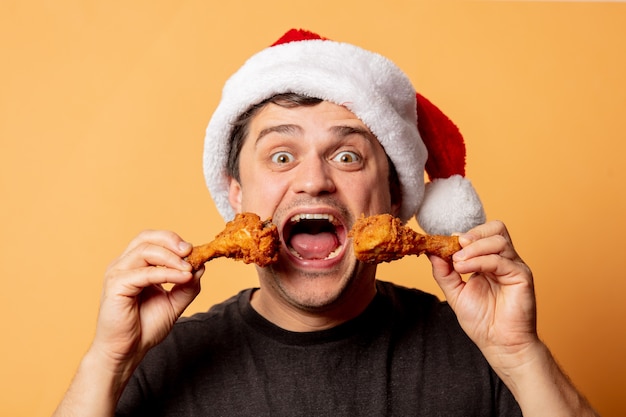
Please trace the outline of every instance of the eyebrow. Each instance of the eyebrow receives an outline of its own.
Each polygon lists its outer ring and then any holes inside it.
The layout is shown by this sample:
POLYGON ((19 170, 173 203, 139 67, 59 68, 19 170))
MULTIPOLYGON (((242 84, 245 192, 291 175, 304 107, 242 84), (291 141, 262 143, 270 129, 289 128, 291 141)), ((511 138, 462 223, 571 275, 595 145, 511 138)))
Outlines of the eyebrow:
MULTIPOLYGON (((346 137, 355 134, 362 136, 368 140, 374 140, 376 139, 375 135, 366 128, 346 125, 338 125, 330 128, 330 131, 334 134, 340 137, 346 137)), ((281 125, 271 126, 260 131, 256 139, 258 141, 270 133, 275 133, 291 135, 296 134, 300 134, 304 131, 300 126, 293 124, 285 124, 281 125)))
POLYGON ((302 133, 302 129, 300 126, 292 124, 286 124, 282 125, 278 125, 269 127, 261 130, 255 141, 258 141, 268 134, 272 133, 287 134, 291 134, 302 133))
POLYGON ((341 126, 333 126, 330 130, 335 134, 340 137, 344 137, 355 134, 362 136, 368 140, 375 140, 376 138, 374 134, 368 129, 363 127, 357 126, 339 125, 341 126))

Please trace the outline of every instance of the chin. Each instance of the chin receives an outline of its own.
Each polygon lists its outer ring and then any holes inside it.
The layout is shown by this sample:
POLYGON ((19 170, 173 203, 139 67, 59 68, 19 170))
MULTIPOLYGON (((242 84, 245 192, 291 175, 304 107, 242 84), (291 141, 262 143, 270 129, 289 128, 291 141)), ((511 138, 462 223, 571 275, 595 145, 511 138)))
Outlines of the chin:
POLYGON ((358 263, 354 261, 340 273, 338 269, 322 271, 288 271, 274 271, 271 277, 271 285, 278 294, 291 305, 303 311, 316 312, 324 312, 346 302, 353 295, 359 292, 359 286, 363 284, 363 275, 359 273, 358 263))
POLYGON ((338 304, 343 297, 343 288, 332 289, 324 288, 312 288, 314 289, 309 289, 293 291, 283 289, 283 296, 294 306, 301 310, 311 312, 323 312, 331 309, 338 304))

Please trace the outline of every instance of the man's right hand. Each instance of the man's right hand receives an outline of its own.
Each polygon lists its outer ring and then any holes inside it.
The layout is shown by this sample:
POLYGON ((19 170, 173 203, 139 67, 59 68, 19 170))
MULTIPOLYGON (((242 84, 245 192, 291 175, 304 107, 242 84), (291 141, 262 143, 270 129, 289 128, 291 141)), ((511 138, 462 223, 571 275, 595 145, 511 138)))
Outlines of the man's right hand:
POLYGON ((170 331, 176 321, 200 291, 200 278, 205 269, 193 273, 191 267, 184 259, 191 251, 192 245, 186 242, 173 232, 161 231, 144 231, 132 241, 122 255, 111 263, 106 272, 95 338, 92 347, 113 366, 132 367, 136 366, 148 350, 163 340, 170 331), (172 288, 166 289, 163 284, 170 284, 172 288))
POLYGON ((200 280, 205 268, 193 272, 191 266, 183 259, 191 252, 192 246, 173 232, 161 231, 145 231, 138 235, 129 245, 122 255, 110 264, 106 271, 96 333, 93 343, 83 359, 74 379, 54 416, 112 416, 118 399, 136 367, 150 348, 161 342, 171 330, 176 321, 200 291, 200 280))

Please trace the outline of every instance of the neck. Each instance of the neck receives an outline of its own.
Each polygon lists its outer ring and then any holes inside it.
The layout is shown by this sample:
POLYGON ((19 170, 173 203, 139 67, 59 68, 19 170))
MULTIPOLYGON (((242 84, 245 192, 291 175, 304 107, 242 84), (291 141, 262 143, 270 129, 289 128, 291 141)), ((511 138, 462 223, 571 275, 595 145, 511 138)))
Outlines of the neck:
POLYGON ((376 293, 375 281, 371 279, 371 285, 362 285, 347 289, 340 297, 328 306, 317 308, 303 308, 292 304, 282 298, 277 296, 275 292, 263 286, 252 294, 251 305, 261 316, 283 329, 295 332, 308 332, 324 330, 335 327, 356 317, 364 311, 373 299, 376 293))

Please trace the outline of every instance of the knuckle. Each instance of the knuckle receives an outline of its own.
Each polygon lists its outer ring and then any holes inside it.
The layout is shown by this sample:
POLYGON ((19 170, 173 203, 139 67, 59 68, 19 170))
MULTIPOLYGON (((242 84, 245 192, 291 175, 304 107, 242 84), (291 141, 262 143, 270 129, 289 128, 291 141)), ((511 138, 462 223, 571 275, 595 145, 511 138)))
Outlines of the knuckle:
POLYGON ((505 236, 499 234, 492 236, 493 241, 497 247, 499 252, 502 253, 506 251, 509 247, 509 243, 508 238, 507 240, 505 236))
POLYGON ((505 227, 504 223, 503 221, 499 219, 496 219, 490 222, 495 226, 493 227, 495 227, 499 229, 504 229, 505 227))
POLYGON ((154 245, 150 242, 146 241, 142 241, 135 249, 135 250, 130 252, 129 256, 137 256, 145 259, 153 251, 154 245))
POLYGON ((508 230, 505 224, 502 220, 498 219, 497 219, 490 221, 490 224, 493 228, 495 234, 503 235, 504 236, 508 236, 508 230))
POLYGON ((149 240, 149 236, 153 234, 154 230, 149 229, 145 229, 141 231, 140 231, 130 242, 128 247, 131 248, 136 246, 147 240, 149 240))

